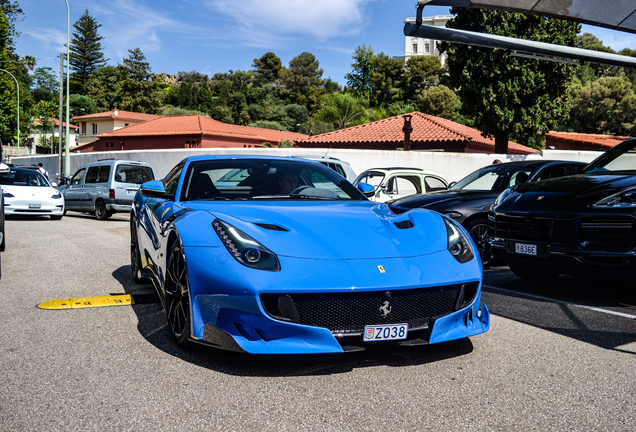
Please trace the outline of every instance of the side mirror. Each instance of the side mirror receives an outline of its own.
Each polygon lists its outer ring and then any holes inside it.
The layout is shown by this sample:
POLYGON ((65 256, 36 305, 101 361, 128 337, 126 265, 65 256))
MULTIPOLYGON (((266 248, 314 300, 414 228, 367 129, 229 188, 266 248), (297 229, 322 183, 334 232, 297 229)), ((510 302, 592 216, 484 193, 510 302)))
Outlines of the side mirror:
POLYGON ((379 186, 379 188, 385 193, 387 193, 387 185, 388 184, 384 183, 379 186))
POLYGON ((142 196, 152 198, 166 198, 166 193, 164 184, 158 180, 154 180, 143 183, 140 187, 139 191, 142 196))
POLYGON ((10 167, 7 165, 3 163, 0 163, 0 175, 4 175, 9 173, 10 171, 10 167))
POLYGON ((375 189, 372 185, 368 184, 369 183, 360 182, 357 186, 358 190, 364 194, 365 196, 370 197, 374 195, 375 189))
POLYGON ((450 183, 448 187, 448 188, 452 188, 453 186, 457 184, 457 183, 458 182, 454 181, 450 183))

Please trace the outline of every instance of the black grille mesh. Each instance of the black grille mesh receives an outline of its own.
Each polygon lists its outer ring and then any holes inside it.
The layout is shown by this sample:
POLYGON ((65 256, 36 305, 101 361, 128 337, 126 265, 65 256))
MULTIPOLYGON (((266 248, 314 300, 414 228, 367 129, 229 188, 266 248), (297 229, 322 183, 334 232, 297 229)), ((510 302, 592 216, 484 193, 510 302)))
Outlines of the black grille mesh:
MULTIPOLYGON (((461 287, 460 285, 406 290, 393 290, 388 296, 386 291, 346 293, 317 293, 289 294, 295 304, 301 324, 327 328, 333 333, 356 333, 363 332, 365 325, 408 323, 409 329, 426 328, 432 318, 446 315, 454 311, 461 287), (385 317, 381 309, 387 301, 391 312, 385 317)), ((278 297, 283 294, 265 294, 261 296, 266 311, 274 317, 281 316, 276 306, 278 297)), ((465 289, 474 297, 477 291, 477 283, 469 284, 472 289, 465 289)))
POLYGON ((495 236, 512 240, 532 241, 568 244, 577 244, 576 220, 526 217, 516 217, 496 215, 496 231, 495 236))

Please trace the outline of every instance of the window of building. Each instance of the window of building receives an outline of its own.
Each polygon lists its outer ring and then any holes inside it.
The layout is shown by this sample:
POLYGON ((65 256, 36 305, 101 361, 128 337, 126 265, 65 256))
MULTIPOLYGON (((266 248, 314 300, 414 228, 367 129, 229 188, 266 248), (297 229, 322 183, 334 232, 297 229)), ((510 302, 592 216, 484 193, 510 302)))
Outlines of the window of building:
POLYGON ((418 44, 416 43, 415 42, 412 46, 412 51, 415 55, 418 51, 418 44))
POLYGON ((426 53, 430 53, 430 43, 428 42, 425 43, 424 52, 426 53))
POLYGON ((97 135, 97 124, 94 124, 93 122, 92 127, 92 135, 97 135))

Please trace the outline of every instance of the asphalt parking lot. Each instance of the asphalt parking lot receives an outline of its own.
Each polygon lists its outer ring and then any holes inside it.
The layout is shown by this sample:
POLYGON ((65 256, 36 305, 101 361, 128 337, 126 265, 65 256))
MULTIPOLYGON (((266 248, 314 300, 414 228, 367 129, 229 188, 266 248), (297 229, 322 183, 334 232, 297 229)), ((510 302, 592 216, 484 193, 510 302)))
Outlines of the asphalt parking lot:
POLYGON ((57 431, 80 430, 106 431, 285 430, 370 430, 491 431, 527 430, 554 431, 633 431, 636 427, 636 287, 563 277, 550 284, 533 285, 516 278, 505 266, 486 270, 483 299, 492 314, 491 329, 486 334, 457 342, 393 350, 376 350, 339 355, 287 356, 247 356, 200 347, 183 352, 173 344, 162 310, 150 285, 136 285, 130 276, 128 215, 115 215, 110 221, 98 221, 84 214, 70 212, 60 221, 38 218, 9 219, 6 223, 7 248, 2 257, 0 321, 2 325, 0 364, 0 431, 57 431), (141 302, 130 306, 45 311, 36 307, 47 300, 105 295, 130 293, 141 302))

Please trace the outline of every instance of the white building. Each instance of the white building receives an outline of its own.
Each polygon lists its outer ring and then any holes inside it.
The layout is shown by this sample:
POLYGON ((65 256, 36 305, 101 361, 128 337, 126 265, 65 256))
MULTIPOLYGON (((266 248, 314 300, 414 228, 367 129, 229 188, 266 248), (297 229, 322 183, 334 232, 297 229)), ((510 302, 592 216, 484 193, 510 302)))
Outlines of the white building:
MULTIPOLYGON (((408 61, 411 57, 423 55, 424 56, 429 56, 431 55, 439 57, 441 62, 442 66, 445 64, 446 54, 440 55, 436 45, 438 41, 430 39, 406 36, 405 55, 405 61, 408 61)), ((439 15, 432 17, 424 17, 421 24, 438 27, 445 27, 448 20, 452 19, 454 15, 439 15)), ((405 19, 405 23, 416 23, 416 17, 405 19)))

